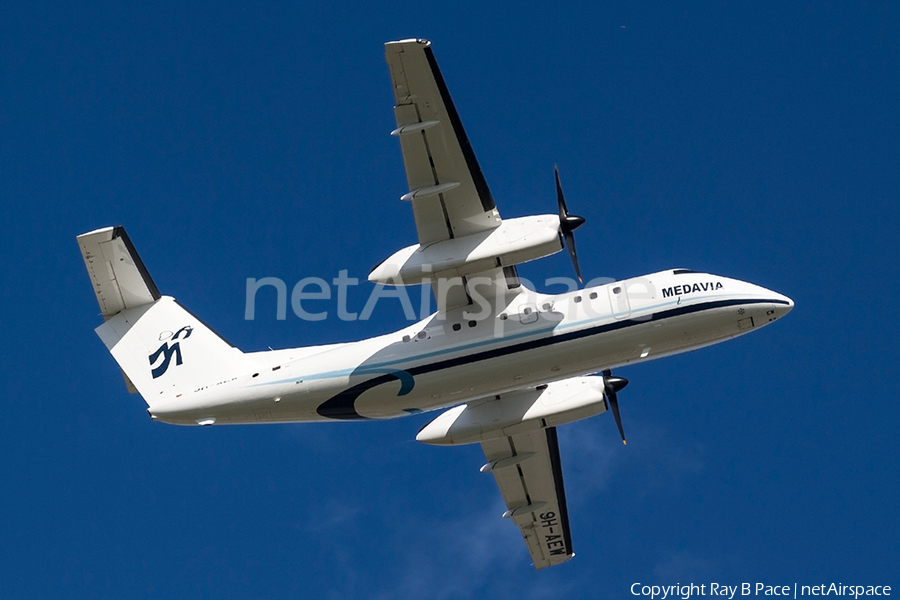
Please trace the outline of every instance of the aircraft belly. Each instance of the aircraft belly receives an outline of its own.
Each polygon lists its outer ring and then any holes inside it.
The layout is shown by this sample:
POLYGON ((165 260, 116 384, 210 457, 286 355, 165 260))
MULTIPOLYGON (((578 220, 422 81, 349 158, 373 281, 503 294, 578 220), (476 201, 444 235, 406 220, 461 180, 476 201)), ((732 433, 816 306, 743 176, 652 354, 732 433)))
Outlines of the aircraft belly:
POLYGON ((383 385, 370 389, 358 397, 355 404, 356 411, 364 418, 390 418, 432 410, 463 403, 471 400, 586 373, 599 369, 604 363, 604 355, 589 339, 555 345, 551 362, 545 349, 527 350, 472 363, 439 370, 414 376, 415 386, 409 394, 402 396, 397 395, 400 386, 396 383, 383 385))
POLYGON ((447 407, 476 399, 599 370, 621 353, 619 340, 625 336, 617 335, 615 339, 588 338, 554 344, 550 353, 544 348, 529 349, 457 366, 432 371, 414 376, 414 387, 407 395, 397 395, 401 385, 395 382, 374 387, 360 395, 355 402, 356 411, 364 418, 390 418, 447 407))
POLYGON ((316 380, 288 380, 281 384, 245 388, 245 394, 214 406, 207 404, 155 416, 158 420, 182 424, 196 424, 214 419, 214 423, 306 422, 313 421, 393 418, 446 407, 497 394, 698 348, 746 333, 757 323, 761 326, 772 309, 768 303, 735 307, 717 308, 660 319, 630 319, 609 330, 610 323, 594 323, 590 327, 519 339, 514 343, 487 343, 468 353, 432 353, 430 362, 412 361, 407 365, 392 362, 390 368, 381 368, 377 353, 353 369, 353 374, 316 380))
POLYGON ((701 347, 746 333, 739 325, 740 313, 732 307, 679 316, 657 321, 632 321, 628 327, 536 348, 497 355, 486 359, 414 375, 412 389, 400 396, 401 386, 397 381, 373 387, 358 396, 355 402, 355 410, 362 418, 392 418, 457 405, 471 400, 557 380, 660 357, 701 347))

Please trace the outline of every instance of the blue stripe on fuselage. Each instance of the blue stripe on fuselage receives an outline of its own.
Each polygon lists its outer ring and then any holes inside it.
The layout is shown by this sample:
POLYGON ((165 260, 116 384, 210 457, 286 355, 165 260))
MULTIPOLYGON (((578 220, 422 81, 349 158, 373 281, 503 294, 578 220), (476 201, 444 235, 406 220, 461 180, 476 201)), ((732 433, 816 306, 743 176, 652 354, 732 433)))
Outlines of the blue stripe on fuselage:
MULTIPOLYGON (((412 376, 433 372, 570 341, 687 314, 729 306, 765 303, 788 304, 783 300, 738 298, 738 299, 709 301, 675 308, 652 314, 648 317, 638 317, 590 327, 546 337, 540 337, 523 342, 398 370, 402 370, 412 376)), ((353 386, 331 398, 318 407, 317 413, 322 416, 335 419, 352 420, 367 418, 358 414, 354 405, 357 398, 366 391, 381 384, 398 378, 383 375, 353 386)), ((432 353, 431 355, 453 352, 459 352, 462 348, 454 348, 432 353)), ((407 363, 414 360, 424 358, 430 355, 423 355, 410 359, 404 359, 407 363)), ((361 371, 365 372, 375 369, 375 366, 367 366, 361 371)), ((487 341, 469 346, 483 345, 491 341, 487 341)), ((401 361, 393 361, 383 365, 394 364, 401 361)), ((533 336, 536 332, 530 332, 526 335, 533 336)), ((358 369, 349 374, 360 373, 358 369)))

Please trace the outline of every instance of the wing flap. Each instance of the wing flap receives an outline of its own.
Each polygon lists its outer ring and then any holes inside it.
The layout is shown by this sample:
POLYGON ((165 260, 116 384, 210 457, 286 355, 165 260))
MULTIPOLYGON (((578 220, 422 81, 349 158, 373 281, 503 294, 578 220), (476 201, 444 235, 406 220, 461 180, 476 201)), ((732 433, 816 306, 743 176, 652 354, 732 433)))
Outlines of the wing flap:
MULTIPOLYGON (((401 151, 407 175, 410 192, 435 185, 437 179, 432 173, 424 136, 420 133, 413 132, 401 135, 401 151)), ((449 217, 444 212, 441 199, 433 197, 412 199, 414 218, 420 244, 425 244, 449 238, 448 232, 452 229, 448 221, 449 217)), ((416 107, 411 104, 394 107, 398 126, 417 122, 416 107)))
POLYGON ((568 561, 573 555, 556 428, 546 428, 488 441, 481 444, 489 465, 501 460, 505 466, 491 469, 506 504, 507 512, 503 515, 509 518, 519 527, 535 566, 538 570, 568 561), (515 456, 522 457, 522 462, 503 460, 515 456))

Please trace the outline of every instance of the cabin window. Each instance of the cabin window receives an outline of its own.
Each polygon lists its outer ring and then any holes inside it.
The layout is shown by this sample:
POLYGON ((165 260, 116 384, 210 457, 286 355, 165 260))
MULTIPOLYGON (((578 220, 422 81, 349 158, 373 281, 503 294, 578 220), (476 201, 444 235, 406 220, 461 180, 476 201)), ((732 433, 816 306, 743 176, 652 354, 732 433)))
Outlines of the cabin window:
POLYGON ((582 297, 580 295, 574 297, 574 301, 575 303, 579 303, 582 301, 582 297))
POLYGON ((501 313, 499 316, 500 320, 502 320, 504 321, 508 319, 508 315, 505 313, 501 313))
POLYGON ((424 339, 426 336, 427 335, 425 331, 420 331, 417 335, 418 339, 424 339))
POLYGON ((474 328, 476 326, 477 322, 473 320, 469 320, 471 321, 468 321, 468 325, 470 328, 474 328))
POLYGON ((452 329, 455 331, 459 331, 461 328, 461 324, 459 323, 455 323, 452 325, 452 329))
POLYGON ((551 305, 550 303, 546 303, 542 305, 543 310, 548 311, 551 309, 551 305))
POLYGON ((614 294, 617 294, 621 293, 621 287, 617 286, 612 289, 614 294))
POLYGON ((591 292, 590 295, 590 299, 597 299, 598 295, 596 292, 591 292))
POLYGON ((537 322, 540 314, 537 310, 537 306, 533 305, 521 307, 522 311, 519 316, 520 323, 527 324, 537 322))

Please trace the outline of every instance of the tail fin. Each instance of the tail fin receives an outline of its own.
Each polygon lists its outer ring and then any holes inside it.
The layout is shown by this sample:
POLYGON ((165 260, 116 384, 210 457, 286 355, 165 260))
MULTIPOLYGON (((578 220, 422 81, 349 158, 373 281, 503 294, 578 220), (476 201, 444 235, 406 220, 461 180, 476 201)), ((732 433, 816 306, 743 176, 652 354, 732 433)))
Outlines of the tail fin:
POLYGON ((77 237, 105 322, 95 330, 124 372, 126 379, 144 398, 148 405, 227 380, 252 368, 248 357, 228 343, 170 297, 161 296, 122 227, 110 227, 81 235, 77 237))

